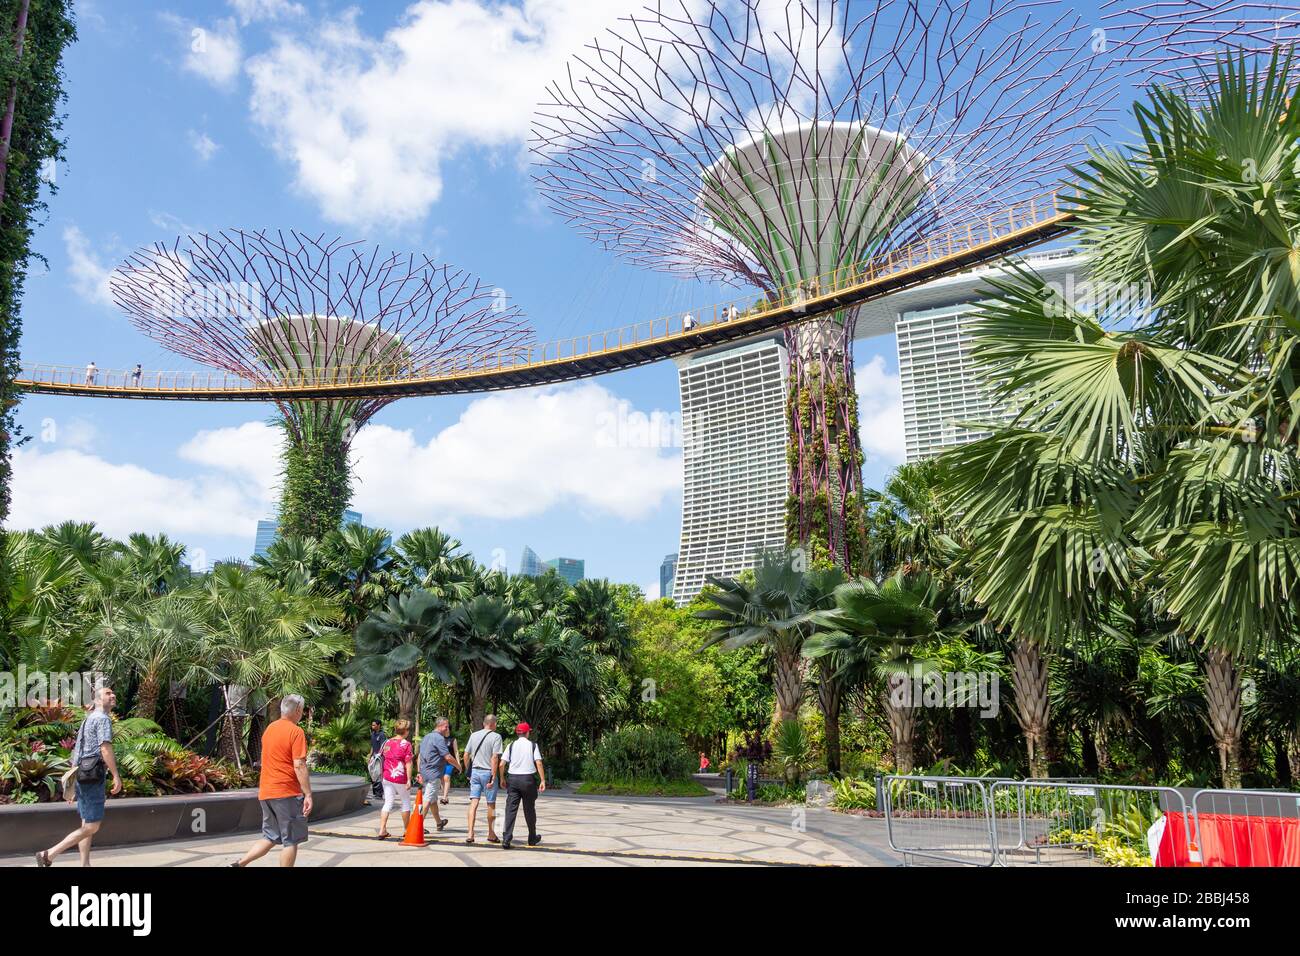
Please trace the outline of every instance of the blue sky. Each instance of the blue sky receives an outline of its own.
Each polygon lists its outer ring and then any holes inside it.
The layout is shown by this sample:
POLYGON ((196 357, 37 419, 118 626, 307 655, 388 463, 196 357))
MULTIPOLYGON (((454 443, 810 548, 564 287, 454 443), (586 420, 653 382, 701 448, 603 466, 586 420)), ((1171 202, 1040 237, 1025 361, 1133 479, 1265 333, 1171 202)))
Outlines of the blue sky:
MULTIPOLYGON (((727 298, 735 293, 688 285, 621 265, 544 209, 528 177, 525 141, 532 106, 565 57, 639 0, 529 0, 527 17, 516 6, 468 0, 365 4, 365 10, 309 0, 215 0, 185 4, 79 0, 80 41, 67 54, 67 159, 55 172, 59 189, 35 241, 50 270, 34 265, 24 305, 24 360, 102 367, 190 367, 135 331, 107 298, 107 274, 132 248, 194 230, 276 227, 344 235, 400 250, 418 250, 477 273, 521 305, 542 339, 603 329, 727 298)), ((387 408, 358 436, 355 508, 394 532, 433 523, 448 528, 480 558, 517 570, 521 549, 586 559, 588 574, 636 583, 655 593, 661 557, 677 549, 680 514, 680 449, 621 439, 630 416, 678 413, 675 366, 665 363, 560 388, 466 398, 406 399, 387 408)), ((109 534, 160 530, 187 543, 200 563, 251 553, 255 521, 274 512, 277 455, 270 406, 126 402, 34 396, 24 400, 18 418, 33 440, 17 454, 12 528, 70 518, 95 521, 109 534)), ((901 421, 893 337, 863 343, 857 354, 868 484, 877 484, 901 457, 901 421)))

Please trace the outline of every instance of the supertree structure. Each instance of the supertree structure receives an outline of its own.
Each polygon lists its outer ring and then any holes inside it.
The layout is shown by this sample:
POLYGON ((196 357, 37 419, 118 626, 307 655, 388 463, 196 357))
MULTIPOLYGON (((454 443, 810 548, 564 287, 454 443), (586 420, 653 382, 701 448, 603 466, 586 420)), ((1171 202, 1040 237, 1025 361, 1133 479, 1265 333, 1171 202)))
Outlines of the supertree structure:
MULTIPOLYGON (((308 236, 297 231, 228 231, 198 234, 136 250, 110 278, 111 296, 138 329, 169 350, 200 363, 256 381, 277 384, 327 384, 417 374, 451 358, 505 350, 530 339, 530 330, 500 289, 491 288, 469 273, 419 255, 388 252, 355 242, 308 236)), ((352 491, 347 456, 355 432, 394 398, 277 401, 284 437, 281 533, 319 536, 338 527, 352 491)))
POLYGON ((1273 3, 1260 0, 1187 0, 1134 3, 1130 0, 1110 0, 1102 5, 1102 23, 1131 38, 1128 60, 1143 65, 1152 81, 1182 85, 1196 83, 1198 76, 1213 75, 1217 60, 1225 54, 1236 56, 1268 56, 1280 48, 1282 52, 1300 53, 1300 7, 1294 3, 1273 3))
MULTIPOLYGON (((644 11, 620 21, 570 61, 565 79, 550 84, 532 122, 536 181, 552 208, 600 245, 640 265, 693 278, 759 287, 769 297, 784 289, 816 293, 827 274, 1050 191, 1110 117, 1110 104, 1126 80, 1115 44, 1057 0, 653 0, 644 11)), ((858 568, 862 543, 861 465, 852 352, 856 307, 801 322, 785 331, 789 383, 787 539, 818 559, 858 568)))

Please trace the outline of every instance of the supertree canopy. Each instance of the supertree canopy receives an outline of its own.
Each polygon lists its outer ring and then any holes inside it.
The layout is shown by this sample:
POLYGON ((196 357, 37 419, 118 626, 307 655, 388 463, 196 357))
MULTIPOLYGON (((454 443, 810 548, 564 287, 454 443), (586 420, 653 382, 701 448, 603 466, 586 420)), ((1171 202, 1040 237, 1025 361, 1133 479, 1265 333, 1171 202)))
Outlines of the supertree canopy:
POLYGON ((1275 52, 1300 54, 1300 7, 1294 2, 1274 3, 1263 0, 1163 0, 1159 2, 1135 3, 1131 0, 1110 0, 1102 5, 1103 23, 1132 39, 1128 60, 1143 65, 1155 82, 1195 85, 1198 76, 1213 76, 1216 62, 1225 55, 1269 58, 1275 52))
MULTIPOLYGON (((530 330, 501 290, 488 287, 468 273, 421 256, 386 252, 357 243, 311 237, 297 232, 233 230, 181 238, 135 251, 110 278, 111 295, 137 328, 169 350, 203 364, 259 382, 278 384, 326 384, 418 374, 450 359, 508 349, 531 338, 530 330)), ((285 436, 280 526, 282 533, 320 536, 338 526, 352 493, 347 458, 354 433, 394 398, 277 401, 285 436)))
MULTIPOLYGON (((770 295, 782 289, 816 289, 821 276, 1050 191, 1110 117, 1110 105, 1127 79, 1116 42, 1054 0, 660 0, 614 26, 571 60, 565 79, 550 85, 532 123, 537 183, 553 209, 607 249, 645 266, 700 279, 756 286, 770 295)), ((862 539, 861 464, 852 354, 856 309, 850 308, 788 328, 788 542, 848 567, 858 566, 862 539)))

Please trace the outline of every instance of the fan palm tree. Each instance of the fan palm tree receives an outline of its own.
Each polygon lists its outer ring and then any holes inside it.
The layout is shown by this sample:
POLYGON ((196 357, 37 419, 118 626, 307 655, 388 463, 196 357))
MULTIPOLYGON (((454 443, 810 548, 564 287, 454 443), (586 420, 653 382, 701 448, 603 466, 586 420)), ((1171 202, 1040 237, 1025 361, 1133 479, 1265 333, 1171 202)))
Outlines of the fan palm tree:
POLYGON ((834 607, 816 612, 813 616, 819 631, 808 638, 801 651, 805 657, 824 662, 846 686, 870 686, 878 689, 888 721, 898 773, 911 773, 915 765, 915 739, 920 707, 912 698, 905 683, 932 669, 920 653, 926 643, 939 640, 944 635, 938 610, 948 599, 943 589, 929 573, 899 573, 879 585, 867 577, 843 583, 834 590, 834 607))
POLYGON ((293 535, 283 535, 276 538, 267 549, 264 555, 255 555, 252 560, 254 568, 280 586, 301 589, 311 585, 320 573, 324 557, 320 543, 316 538, 293 535))
POLYGON ((196 605, 207 635, 196 671, 224 688, 227 706, 222 743, 223 755, 239 762, 244 717, 238 713, 238 695, 231 692, 239 687, 259 694, 270 704, 286 693, 307 691, 325 678, 336 675, 335 658, 351 650, 350 636, 336 628, 343 618, 339 600, 310 591, 280 589, 260 575, 235 565, 220 565, 195 588, 183 594, 196 605))
POLYGON ((582 579, 569 590, 565 599, 564 616, 568 624, 580 634, 600 652, 624 664, 630 664, 633 641, 624 616, 619 609, 616 590, 607 579, 582 579))
POLYGON ((411 531, 399 538, 394 547, 393 573, 409 585, 430 591, 449 604, 468 599, 473 594, 473 561, 463 551, 461 542, 436 528, 431 527, 411 531))
POLYGON ((834 589, 845 580, 839 569, 800 570, 799 555, 794 552, 772 551, 759 554, 752 578, 709 578, 712 588, 703 593, 712 606, 697 611, 696 617, 713 625, 700 649, 718 645, 729 650, 749 646, 764 646, 772 663, 776 722, 796 719, 804 691, 805 663, 801 653, 804 642, 817 628, 810 613, 830 607, 834 589))
POLYGON ((451 682, 455 677, 455 671, 448 666, 442 645, 446 639, 445 625, 450 611, 441 598, 432 592, 418 589, 401 595, 390 595, 386 607, 372 611, 356 630, 355 639, 357 655, 349 664, 348 672, 356 676, 364 688, 377 693, 396 681, 399 716, 417 722, 420 711, 419 673, 423 663, 440 680, 451 682))
POLYGON ((936 458, 900 465, 889 477, 881 490, 868 491, 865 496, 869 509, 867 524, 867 575, 878 578, 886 577, 902 566, 924 568, 936 572, 950 564, 956 543, 951 536, 951 530, 956 523, 941 492, 946 474, 945 466, 936 458))
MULTIPOLYGON (((526 622, 525 617, 514 608, 507 596, 484 592, 455 607, 448 622, 454 638, 447 651, 468 675, 471 725, 480 728, 487 713, 487 704, 497 686, 498 670, 512 671, 521 661, 526 645, 520 632, 526 622)), ((487 575, 489 581, 502 575, 487 575)))
POLYGON ((200 657, 207 634, 199 608, 182 593, 172 593, 154 600, 124 608, 109 622, 91 634, 97 665, 108 674, 134 677, 136 681, 134 716, 153 721, 156 716, 160 696, 173 679, 184 680, 192 669, 192 663, 200 657))
POLYGON ((352 632, 371 610, 384 604, 397 585, 392 573, 394 557, 389 545, 391 534, 386 530, 349 523, 325 536, 320 545, 331 588, 341 594, 344 626, 352 632))
POLYGON ((1075 634, 1096 633, 1108 604, 1142 583, 1159 613, 1204 651, 1207 706, 1225 786, 1238 784, 1242 728, 1241 667, 1264 647, 1290 647, 1295 636, 1294 600, 1300 589, 1300 515, 1295 454, 1300 415, 1300 283, 1295 282, 1295 249, 1300 246, 1300 98, 1293 95, 1297 70, 1280 51, 1267 62, 1225 58, 1196 94, 1158 87, 1134 108, 1141 139, 1131 147, 1098 151, 1077 174, 1077 217, 1094 287, 1104 292, 1096 306, 1065 301, 1036 276, 1019 268, 992 282, 992 295, 979 311, 974 356, 996 396, 1019 413, 1010 426, 984 425, 993 435, 947 455, 947 494, 973 544, 964 565, 976 597, 1014 641, 1012 660, 1018 711, 1036 775, 1047 722, 1047 655, 1075 634))

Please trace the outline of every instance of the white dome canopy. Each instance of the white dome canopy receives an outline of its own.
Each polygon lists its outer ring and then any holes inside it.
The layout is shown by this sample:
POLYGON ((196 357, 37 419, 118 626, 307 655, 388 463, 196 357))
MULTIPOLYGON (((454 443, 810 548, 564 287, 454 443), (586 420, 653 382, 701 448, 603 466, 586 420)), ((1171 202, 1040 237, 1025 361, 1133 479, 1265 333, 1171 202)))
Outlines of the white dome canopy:
POLYGON ((930 159, 909 144, 904 137, 863 123, 807 121, 790 126, 764 129, 728 149, 702 173, 698 203, 720 229, 742 244, 760 261, 779 285, 789 285, 827 272, 867 255, 879 237, 912 211, 931 186, 926 170, 930 159))

